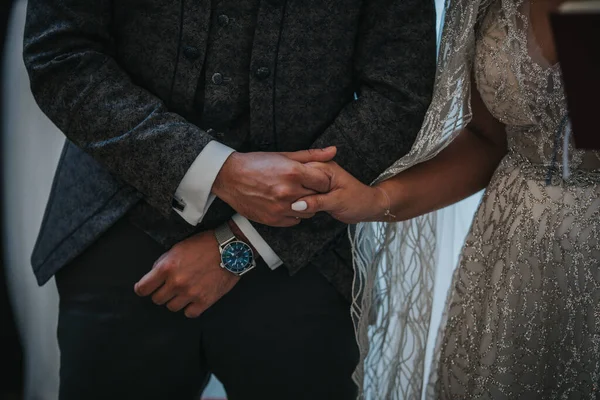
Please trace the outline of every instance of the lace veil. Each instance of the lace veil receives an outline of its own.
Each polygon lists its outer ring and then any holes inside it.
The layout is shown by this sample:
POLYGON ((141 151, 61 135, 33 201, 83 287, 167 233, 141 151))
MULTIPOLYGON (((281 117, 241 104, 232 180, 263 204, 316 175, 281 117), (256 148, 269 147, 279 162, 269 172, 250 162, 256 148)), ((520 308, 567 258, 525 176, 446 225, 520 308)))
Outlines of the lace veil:
MULTIPOLYGON (((424 384, 425 356, 429 332, 435 274, 436 214, 432 213, 405 222, 386 224, 364 223, 352 228, 349 233, 352 242, 355 275, 353 289, 352 316, 359 345, 361 360, 353 376, 360 389, 360 398, 370 400, 415 399, 421 397, 424 384)), ((382 174, 375 183, 389 178, 408 168, 433 157, 447 145, 470 120, 470 77, 474 54, 476 28, 491 0, 447 0, 444 9, 444 26, 440 41, 435 85, 433 99, 412 150, 382 174)))

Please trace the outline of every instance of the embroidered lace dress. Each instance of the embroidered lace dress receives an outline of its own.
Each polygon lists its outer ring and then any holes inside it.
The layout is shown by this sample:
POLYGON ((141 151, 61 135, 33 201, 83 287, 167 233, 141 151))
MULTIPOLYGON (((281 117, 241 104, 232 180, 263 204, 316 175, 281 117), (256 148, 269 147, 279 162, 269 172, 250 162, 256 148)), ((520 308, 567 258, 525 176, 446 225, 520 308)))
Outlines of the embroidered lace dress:
POLYGON ((590 399, 599 397, 600 367, 600 153, 577 150, 567 140, 568 152, 563 155, 566 107, 559 66, 548 63, 544 58, 529 25, 529 2, 504 2, 491 6, 477 33, 474 69, 478 89, 489 111, 506 126, 509 151, 497 169, 485 193, 466 241, 460 264, 454 275, 439 352, 438 375, 434 383, 436 399, 590 399), (563 178, 562 156, 567 157, 570 176, 563 178))
POLYGON ((362 398, 369 400, 420 399, 424 391, 428 399, 592 399, 598 396, 600 376, 600 154, 576 149, 566 137, 566 108, 559 65, 551 65, 544 59, 529 26, 529 0, 447 0, 433 100, 411 152, 391 166, 376 182, 389 178, 438 154, 471 121, 470 82, 474 72, 479 92, 492 115, 505 124, 510 151, 498 167, 486 191, 472 225, 449 294, 431 378, 426 388, 427 341, 435 333, 430 327, 437 260, 438 220, 435 212, 408 221, 386 224, 362 223, 349 233, 353 241, 355 278, 352 312, 362 359, 354 375, 362 398))

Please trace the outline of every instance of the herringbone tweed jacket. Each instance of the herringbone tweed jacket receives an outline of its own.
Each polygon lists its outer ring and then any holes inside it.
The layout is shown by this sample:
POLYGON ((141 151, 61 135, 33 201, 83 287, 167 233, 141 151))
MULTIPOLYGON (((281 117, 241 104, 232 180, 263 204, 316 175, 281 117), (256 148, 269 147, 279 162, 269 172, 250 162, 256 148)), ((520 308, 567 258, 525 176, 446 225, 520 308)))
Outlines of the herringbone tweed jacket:
MULTIPOLYGON (((32 261, 40 285, 92 243, 115 222, 134 209, 138 223, 167 248, 199 230, 210 229, 230 218, 234 211, 220 200, 213 204, 201 225, 194 228, 184 222, 172 209, 173 194, 190 165, 210 140, 217 140, 242 151, 290 151, 337 144, 339 164, 363 182, 369 182, 410 149, 431 99, 436 60, 435 13, 434 0, 281 0, 239 1, 183 0, 29 0, 23 56, 31 79, 31 88, 40 107, 68 138, 58 169, 32 261), (225 30, 238 28, 247 17, 245 40, 252 40, 247 62, 226 63, 235 47, 225 30), (230 109, 242 110, 246 123, 228 131, 230 109)), ((293 273, 308 265, 315 265, 344 295, 349 296, 352 273, 345 226, 324 214, 290 229, 274 228, 255 224, 256 228, 293 273)))

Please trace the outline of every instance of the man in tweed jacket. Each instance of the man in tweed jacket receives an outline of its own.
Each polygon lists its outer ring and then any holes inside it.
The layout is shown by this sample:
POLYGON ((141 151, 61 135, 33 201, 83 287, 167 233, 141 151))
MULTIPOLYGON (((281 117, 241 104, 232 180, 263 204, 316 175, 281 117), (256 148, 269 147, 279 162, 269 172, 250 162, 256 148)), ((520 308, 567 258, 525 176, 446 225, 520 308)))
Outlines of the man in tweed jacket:
POLYGON ((61 399, 194 399, 212 372, 224 383, 229 399, 350 399, 357 391, 350 377, 358 358, 349 308, 353 269, 344 225, 323 214, 309 220, 297 220, 289 204, 308 193, 328 190, 328 178, 303 163, 331 158, 332 151, 280 153, 336 145, 335 161, 363 182, 369 182, 410 149, 430 100, 435 69, 435 13, 433 0, 168 0, 29 0, 23 55, 39 106, 68 137, 31 262, 41 285, 55 274, 61 300, 58 333, 61 355, 61 399), (254 247, 259 266, 241 278, 220 267, 219 249, 213 229, 227 223, 239 239, 254 247))

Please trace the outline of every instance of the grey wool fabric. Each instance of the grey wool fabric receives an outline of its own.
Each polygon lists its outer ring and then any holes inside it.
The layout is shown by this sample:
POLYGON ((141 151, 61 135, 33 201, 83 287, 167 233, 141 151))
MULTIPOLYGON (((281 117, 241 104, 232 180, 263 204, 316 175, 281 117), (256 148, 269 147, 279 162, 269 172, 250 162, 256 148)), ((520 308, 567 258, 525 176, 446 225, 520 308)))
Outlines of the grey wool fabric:
MULTIPOLYGON (((83 251, 114 223, 125 216, 167 248, 198 231, 211 229, 229 219, 235 212, 218 198, 198 228, 189 225, 172 210, 173 193, 193 161, 211 140, 217 140, 239 151, 292 151, 331 145, 339 146, 336 162, 366 184, 410 150, 432 96, 436 57, 435 9, 433 0, 339 0, 317 1, 271 0, 183 0, 179 1, 29 0, 23 55, 31 80, 31 88, 40 107, 68 138, 55 178, 54 185, 31 262, 39 283, 44 284, 55 272, 83 251)), ((346 296, 350 294, 352 277, 351 258, 345 225, 324 214, 290 229, 253 225, 283 261, 291 274, 312 263, 346 296)))

